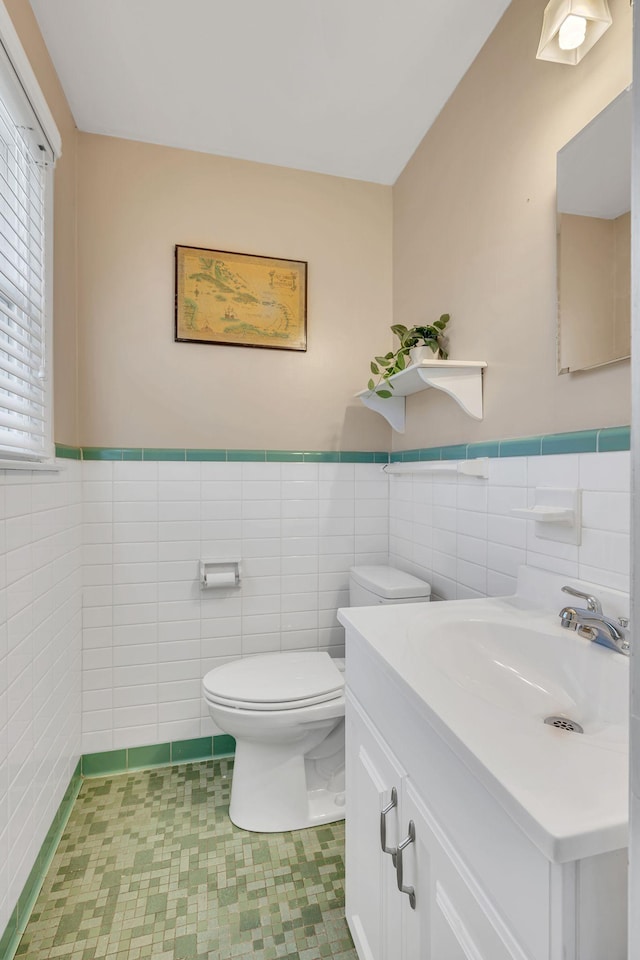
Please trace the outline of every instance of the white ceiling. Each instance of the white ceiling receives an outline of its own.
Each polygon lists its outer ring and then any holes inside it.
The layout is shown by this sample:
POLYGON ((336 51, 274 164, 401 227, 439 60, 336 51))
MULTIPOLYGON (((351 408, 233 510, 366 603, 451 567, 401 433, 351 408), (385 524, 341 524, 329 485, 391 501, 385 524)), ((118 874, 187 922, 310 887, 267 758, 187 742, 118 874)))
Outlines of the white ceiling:
POLYGON ((393 183, 509 4, 509 0, 172 0, 30 0, 80 130, 389 184, 393 183))

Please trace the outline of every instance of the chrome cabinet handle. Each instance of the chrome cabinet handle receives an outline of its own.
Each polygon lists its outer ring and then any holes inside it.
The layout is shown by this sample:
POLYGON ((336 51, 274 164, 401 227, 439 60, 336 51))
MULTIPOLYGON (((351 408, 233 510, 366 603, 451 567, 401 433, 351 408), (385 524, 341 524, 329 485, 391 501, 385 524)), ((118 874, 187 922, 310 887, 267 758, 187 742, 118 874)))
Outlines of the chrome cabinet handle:
POLYGON ((415 825, 411 819, 408 826, 408 836, 398 845, 396 853, 396 874, 398 890, 402 893, 407 894, 409 898, 410 907, 415 910, 416 904, 415 890, 413 886, 405 886, 403 875, 403 851, 407 846, 415 841, 415 825))
POLYGON ((380 816, 380 838, 381 848, 384 853, 391 855, 394 868, 396 866, 396 858, 397 848, 391 847, 387 847, 386 842, 386 815, 397 806, 397 791, 394 786, 391 791, 391 797, 390 801, 382 810, 380 816))

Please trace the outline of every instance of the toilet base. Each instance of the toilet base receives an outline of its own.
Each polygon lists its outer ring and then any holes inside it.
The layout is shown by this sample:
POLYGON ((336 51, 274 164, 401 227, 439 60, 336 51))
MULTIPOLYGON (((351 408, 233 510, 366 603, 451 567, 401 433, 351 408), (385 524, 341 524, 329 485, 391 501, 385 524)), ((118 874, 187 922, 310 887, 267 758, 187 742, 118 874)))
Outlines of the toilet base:
POLYGON ((229 812, 230 819, 239 828, 256 832, 284 832, 312 827, 344 819, 345 812, 344 755, 343 720, 335 738, 337 748, 330 752, 320 750, 317 756, 312 748, 306 753, 291 750, 291 745, 237 740, 229 812))
POLYGON ((318 790, 308 794, 309 810, 307 816, 295 821, 290 818, 279 820, 262 816, 254 810, 246 811, 241 804, 230 804, 229 817, 235 826, 246 831, 267 833, 299 830, 345 820, 345 790, 334 793, 318 790))

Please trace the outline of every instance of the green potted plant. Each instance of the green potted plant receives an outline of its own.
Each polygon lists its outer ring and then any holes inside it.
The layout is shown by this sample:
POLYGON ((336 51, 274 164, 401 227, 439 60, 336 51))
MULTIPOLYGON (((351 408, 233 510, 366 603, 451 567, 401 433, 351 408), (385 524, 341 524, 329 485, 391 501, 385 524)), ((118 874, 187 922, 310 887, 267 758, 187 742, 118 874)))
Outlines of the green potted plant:
POLYGON ((370 364, 371 373, 378 377, 377 384, 372 377, 368 383, 368 389, 381 398, 392 397, 393 383, 388 380, 393 375, 405 369, 412 363, 418 363, 422 360, 430 358, 430 354, 435 354, 436 358, 446 360, 448 356, 448 338, 443 334, 450 319, 450 314, 444 314, 431 325, 419 325, 408 328, 401 324, 393 324, 390 329, 399 339, 400 345, 395 351, 391 351, 383 356, 376 356, 370 364))

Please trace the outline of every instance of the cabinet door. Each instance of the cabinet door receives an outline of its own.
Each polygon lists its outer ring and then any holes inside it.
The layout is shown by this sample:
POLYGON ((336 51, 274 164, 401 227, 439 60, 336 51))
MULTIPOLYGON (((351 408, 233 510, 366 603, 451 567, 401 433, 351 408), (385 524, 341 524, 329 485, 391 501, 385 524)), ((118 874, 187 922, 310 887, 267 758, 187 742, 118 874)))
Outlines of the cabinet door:
MULTIPOLYGON (((396 788, 399 803, 403 773, 383 742, 357 706, 347 698, 346 717, 347 744, 346 765, 346 915, 360 960, 400 960, 400 931, 401 899, 397 890, 395 869, 390 855, 381 852, 381 813, 391 800, 392 788, 396 788)), ((398 840, 398 806, 389 810, 385 817, 387 846, 395 847, 398 840)))
POLYGON ((403 886, 414 889, 416 907, 412 909, 408 894, 402 895, 402 960, 517 960, 524 960, 525 955, 475 883, 429 811, 414 791, 410 782, 405 780, 402 802, 403 841, 409 834, 408 822, 413 822, 415 837, 402 851, 403 886))

